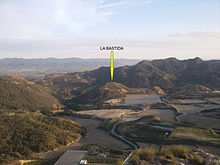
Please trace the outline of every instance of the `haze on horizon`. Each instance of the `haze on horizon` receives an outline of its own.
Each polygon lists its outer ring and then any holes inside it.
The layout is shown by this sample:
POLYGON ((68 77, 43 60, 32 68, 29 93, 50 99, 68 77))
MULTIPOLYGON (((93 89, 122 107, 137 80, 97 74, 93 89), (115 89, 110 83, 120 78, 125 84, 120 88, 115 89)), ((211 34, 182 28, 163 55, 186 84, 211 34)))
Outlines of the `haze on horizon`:
POLYGON ((119 1, 113 0, 23 0, 17 1, 13 0, 0 0, 0 58, 45 58, 49 57, 62 58, 72 57, 85 58, 108 58, 109 52, 99 50, 99 46, 123 46, 126 51, 115 51, 115 58, 142 59, 158 59, 171 57, 175 57, 179 59, 185 59, 199 57, 205 60, 212 59, 220 59, 220 0, 188 0, 184 1, 170 0, 121 0, 119 1))

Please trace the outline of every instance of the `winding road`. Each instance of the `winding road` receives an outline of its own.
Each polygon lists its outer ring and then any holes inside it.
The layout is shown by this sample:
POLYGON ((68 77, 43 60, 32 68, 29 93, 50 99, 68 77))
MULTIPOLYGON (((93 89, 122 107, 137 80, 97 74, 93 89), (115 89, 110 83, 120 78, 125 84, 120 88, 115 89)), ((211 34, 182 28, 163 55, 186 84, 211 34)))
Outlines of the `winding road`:
POLYGON ((130 164, 128 163, 130 159, 134 156, 135 152, 138 150, 139 146, 138 146, 132 142, 123 137, 119 135, 115 132, 116 127, 122 122, 123 116, 124 115, 120 115, 120 120, 116 123, 114 124, 112 129, 111 132, 112 134, 124 142, 133 147, 133 150, 132 151, 124 161, 123 164, 130 164))

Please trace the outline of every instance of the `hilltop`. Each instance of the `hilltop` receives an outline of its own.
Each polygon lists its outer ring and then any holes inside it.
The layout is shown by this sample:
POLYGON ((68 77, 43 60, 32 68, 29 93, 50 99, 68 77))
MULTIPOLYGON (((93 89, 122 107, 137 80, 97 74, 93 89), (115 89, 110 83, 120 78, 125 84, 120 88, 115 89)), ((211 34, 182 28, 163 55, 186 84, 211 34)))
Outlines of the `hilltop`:
POLYGON ((127 87, 122 84, 114 82, 109 82, 102 86, 99 86, 87 88, 84 90, 77 96, 68 101, 69 103, 74 104, 89 104, 93 105, 102 104, 106 101, 112 99, 114 99, 124 97, 126 96, 126 94, 138 92, 134 89, 132 89, 127 87))

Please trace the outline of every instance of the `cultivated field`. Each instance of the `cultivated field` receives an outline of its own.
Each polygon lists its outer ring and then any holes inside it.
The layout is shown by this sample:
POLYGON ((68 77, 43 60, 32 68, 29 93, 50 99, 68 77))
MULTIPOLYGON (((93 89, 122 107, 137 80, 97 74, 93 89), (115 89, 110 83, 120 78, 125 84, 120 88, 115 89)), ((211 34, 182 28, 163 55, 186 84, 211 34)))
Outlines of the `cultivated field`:
POLYGON ((124 100, 124 104, 127 105, 143 104, 150 104, 162 101, 160 100, 160 96, 156 95, 148 95, 144 94, 140 94, 138 95, 127 95, 124 100))
POLYGON ((206 100, 208 100, 217 104, 220 104, 220 97, 216 97, 218 98, 210 98, 206 100))
POLYGON ((211 109, 220 107, 220 105, 212 104, 200 104, 197 106, 199 106, 205 109, 211 109))
POLYGON ((135 114, 127 114, 123 116, 123 120, 121 121, 126 122, 137 120, 141 118, 143 116, 139 116, 135 114))
POLYGON ((192 105, 175 105, 175 106, 179 111, 180 112, 189 114, 193 114, 198 112, 198 113, 203 110, 205 109, 203 108, 198 106, 192 105))
POLYGON ((105 119, 110 118, 118 118, 121 116, 119 115, 125 114, 131 112, 132 112, 132 110, 126 109, 103 109, 99 110, 92 110, 82 111, 76 112, 76 114, 85 115, 93 116, 99 118, 105 119))
POLYGON ((100 129, 98 129, 99 126, 101 122, 102 121, 91 119, 73 118, 73 122, 74 121, 78 123, 87 129, 87 136, 79 143, 86 144, 97 144, 99 145, 111 147, 114 146, 114 148, 121 149, 128 149, 129 147, 128 145, 115 138, 111 136, 106 132, 100 129))
POLYGON ((175 116, 172 110, 166 109, 148 109, 150 110, 145 110, 138 114, 136 115, 139 116, 146 116, 150 115, 157 116, 165 120, 169 120, 173 121, 174 120, 174 116, 175 116))
POLYGON ((183 104, 196 104, 205 103, 206 101, 205 100, 195 99, 179 99, 178 101, 183 104))
POLYGON ((192 122, 196 124, 201 127, 206 128, 220 129, 220 120, 213 118, 209 117, 205 117, 191 114, 187 114, 179 117, 181 121, 192 122))
POLYGON ((219 135, 215 133, 209 129, 190 128, 188 127, 177 127, 173 132, 172 130, 171 138, 183 138, 194 139, 208 141, 214 141, 215 139, 216 143, 220 143, 220 135, 219 135))
POLYGON ((118 149, 130 149, 128 145, 117 139, 111 136, 106 132, 98 128, 101 122, 100 120, 94 119, 74 118, 66 116, 65 118, 71 119, 76 122, 78 123, 87 129, 87 133, 86 137, 81 140, 77 143, 67 146, 61 148, 56 151, 47 152, 43 153, 39 153, 32 155, 35 157, 42 159, 53 159, 60 156, 65 152, 68 150, 78 150, 83 146, 87 144, 96 144, 104 146, 111 147, 118 149))

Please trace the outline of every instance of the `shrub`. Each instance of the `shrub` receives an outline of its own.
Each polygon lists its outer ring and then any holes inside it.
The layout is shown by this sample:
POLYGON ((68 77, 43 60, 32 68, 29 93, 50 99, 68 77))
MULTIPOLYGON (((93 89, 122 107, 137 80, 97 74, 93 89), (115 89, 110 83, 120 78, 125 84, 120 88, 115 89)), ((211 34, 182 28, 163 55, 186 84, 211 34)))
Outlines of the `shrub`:
POLYGON ((166 157, 174 157, 186 159, 188 158, 188 154, 189 152, 187 147, 186 146, 178 145, 171 145, 171 146, 164 148, 162 148, 162 153, 161 151, 162 155, 164 155, 166 157))
POLYGON ((141 160, 144 160, 151 161, 155 160, 156 154, 157 153, 155 149, 151 147, 150 148, 142 149, 137 152, 139 155, 141 160))
POLYGON ((139 165, 148 165, 148 163, 146 162, 141 162, 141 164, 139 165))
POLYGON ((117 165, 123 165, 123 160, 121 159, 119 159, 116 164, 117 165))
POLYGON ((131 160, 130 163, 132 165, 139 165, 140 163, 140 159, 139 155, 135 154, 131 160))
POLYGON ((203 165, 204 163, 204 158, 203 157, 199 155, 193 154, 193 155, 190 161, 193 165, 203 165))

